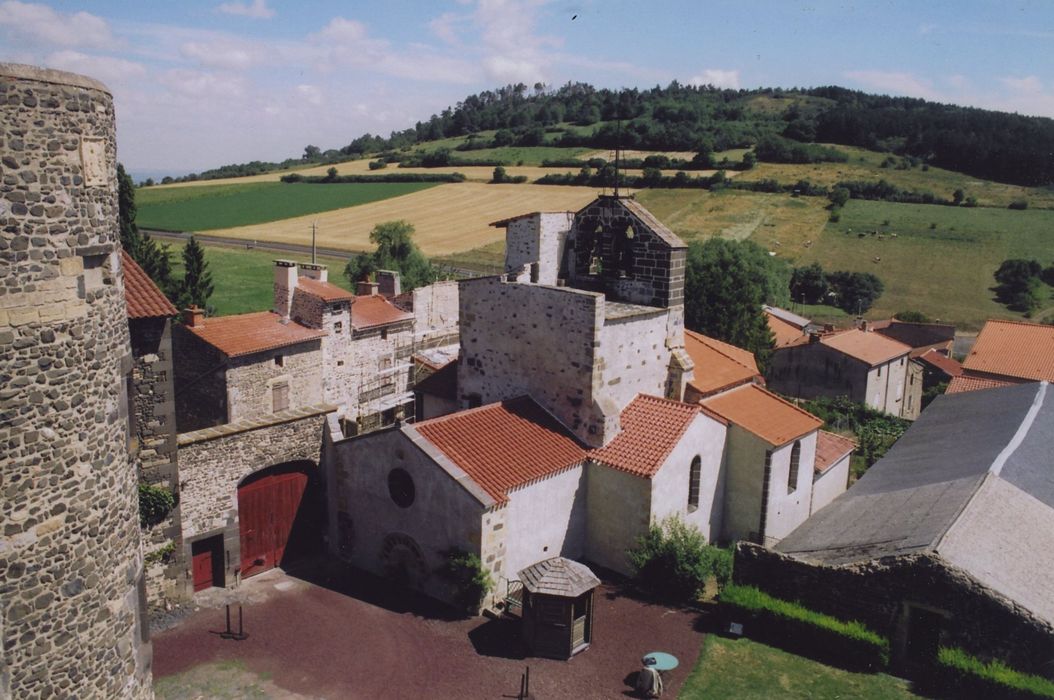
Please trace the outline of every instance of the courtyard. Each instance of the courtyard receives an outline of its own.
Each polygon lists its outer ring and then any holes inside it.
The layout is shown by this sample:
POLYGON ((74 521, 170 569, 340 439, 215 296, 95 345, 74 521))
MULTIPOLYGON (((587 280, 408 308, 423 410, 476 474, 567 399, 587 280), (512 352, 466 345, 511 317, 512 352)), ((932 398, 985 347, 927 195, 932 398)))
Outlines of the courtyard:
POLYGON ((236 592, 213 589, 200 598, 201 608, 153 637, 155 689, 159 698, 192 700, 198 698, 516 698, 523 672, 530 667, 530 692, 537 697, 609 698, 634 696, 632 686, 643 653, 665 651, 680 659, 678 668, 665 673, 666 697, 676 697, 695 663, 704 639, 705 618, 699 612, 653 604, 636 596, 624 583, 606 580, 596 592, 593 645, 567 662, 529 657, 518 639, 518 620, 461 617, 434 602, 395 591, 385 583, 361 573, 331 565, 286 573, 276 570, 246 580, 236 592), (237 602, 241 601, 248 638, 241 642, 222 638, 227 600, 232 602, 233 627, 237 630, 237 602))

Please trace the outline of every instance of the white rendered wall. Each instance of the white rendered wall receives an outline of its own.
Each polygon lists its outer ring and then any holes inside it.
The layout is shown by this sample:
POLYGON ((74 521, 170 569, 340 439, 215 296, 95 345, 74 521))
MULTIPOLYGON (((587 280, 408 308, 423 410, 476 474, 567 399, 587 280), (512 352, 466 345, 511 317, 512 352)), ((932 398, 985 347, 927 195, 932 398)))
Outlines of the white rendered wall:
POLYGON ((505 576, 510 579, 517 579, 519 571, 542 560, 557 556, 579 559, 583 555, 586 532, 586 481, 584 467, 578 466, 511 492, 506 510, 505 563, 505 576))
POLYGON ((816 512, 829 503, 837 496, 846 491, 847 487, 851 452, 827 469, 823 474, 816 477, 812 486, 812 502, 810 514, 816 512))
POLYGON ((590 462, 586 469, 586 476, 588 495, 588 536, 586 556, 589 560, 607 568, 626 575, 633 574, 626 552, 636 545, 638 537, 646 532, 651 518, 650 510, 651 484, 646 479, 590 462))
POLYGON ((727 428, 719 422, 701 413, 694 419, 680 440, 651 481, 652 520, 658 522, 671 515, 678 515, 687 523, 694 526, 711 542, 717 540, 722 530, 724 485, 723 459, 727 428), (691 463, 696 456, 700 457, 700 483, 698 507, 690 511, 688 505, 691 463))
POLYGON ((790 492, 788 486, 791 458, 794 441, 773 450, 770 465, 770 473, 764 545, 771 546, 787 535, 801 524, 810 514, 817 430, 799 439, 801 447, 798 470, 794 490, 790 492))

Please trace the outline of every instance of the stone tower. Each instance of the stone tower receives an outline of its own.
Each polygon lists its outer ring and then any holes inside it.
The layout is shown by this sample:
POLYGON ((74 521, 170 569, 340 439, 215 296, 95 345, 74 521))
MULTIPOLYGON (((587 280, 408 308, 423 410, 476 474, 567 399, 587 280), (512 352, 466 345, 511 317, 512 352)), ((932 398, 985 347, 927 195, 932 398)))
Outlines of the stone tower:
POLYGON ((0 697, 152 698, 143 563, 138 522, 137 479, 129 454, 128 379, 131 363, 119 247, 114 109, 108 89, 90 78, 20 65, 0 63, 0 393, 0 697))

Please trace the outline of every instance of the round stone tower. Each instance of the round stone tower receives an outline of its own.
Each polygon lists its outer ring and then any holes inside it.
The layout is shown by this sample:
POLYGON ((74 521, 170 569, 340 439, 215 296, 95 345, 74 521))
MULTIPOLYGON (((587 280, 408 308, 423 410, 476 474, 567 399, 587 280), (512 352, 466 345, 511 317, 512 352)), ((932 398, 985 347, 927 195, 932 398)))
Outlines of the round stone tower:
POLYGON ((129 454, 126 379, 131 363, 119 246, 114 109, 110 93, 101 83, 81 76, 20 65, 0 64, 0 529, 0 698, 152 698, 136 475, 129 454))

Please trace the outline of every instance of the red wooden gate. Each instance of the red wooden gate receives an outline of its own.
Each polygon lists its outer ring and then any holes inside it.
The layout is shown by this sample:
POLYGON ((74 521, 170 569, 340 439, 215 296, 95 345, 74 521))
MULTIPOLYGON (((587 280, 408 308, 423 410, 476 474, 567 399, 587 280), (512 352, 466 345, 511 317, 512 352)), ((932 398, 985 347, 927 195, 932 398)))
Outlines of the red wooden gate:
POLYGON ((193 588, 195 593, 218 584, 223 585, 215 580, 214 575, 218 561, 214 561, 215 552, 216 548, 212 540, 216 538, 211 538, 204 540, 192 542, 192 558, 193 588))
POLYGON ((301 472, 287 472, 264 476, 238 488, 239 521, 241 548, 241 574, 243 578, 271 569, 281 563, 308 481, 307 475, 301 472))

